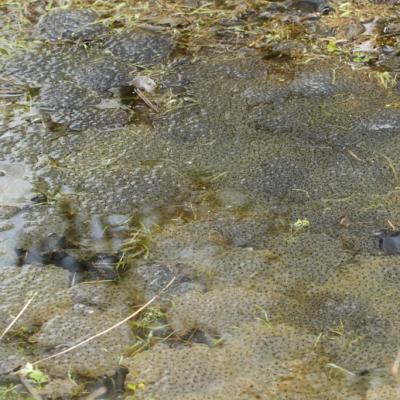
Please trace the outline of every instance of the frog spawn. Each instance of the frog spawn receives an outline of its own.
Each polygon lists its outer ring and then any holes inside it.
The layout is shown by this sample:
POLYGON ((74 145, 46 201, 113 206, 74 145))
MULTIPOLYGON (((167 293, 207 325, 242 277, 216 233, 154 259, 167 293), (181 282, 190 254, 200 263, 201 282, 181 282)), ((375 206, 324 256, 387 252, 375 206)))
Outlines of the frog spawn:
POLYGON ((53 9, 49 15, 42 18, 37 27, 40 37, 55 43, 51 45, 42 41, 43 45, 7 60, 3 68, 3 73, 16 83, 30 87, 41 88, 39 99, 39 109, 54 123, 63 125, 72 130, 81 131, 91 128, 114 129, 129 124, 132 120, 133 113, 130 108, 122 104, 119 91, 130 86, 130 93, 133 93, 135 75, 137 71, 137 65, 148 66, 166 62, 174 47, 174 43, 171 38, 146 32, 125 32, 107 40, 104 48, 100 43, 87 47, 79 40, 97 40, 108 31, 100 22, 96 23, 97 15, 90 10, 77 10, 53 9), (93 102, 93 96, 99 96, 104 102, 93 102))
MULTIPOLYGON (((31 340, 38 344, 38 356, 43 358, 51 353, 67 347, 87 338, 95 332, 103 330, 105 325, 110 326, 125 316, 132 305, 132 288, 129 284, 122 287, 111 286, 106 283, 99 283, 95 285, 76 285, 70 288, 69 271, 50 265, 44 266, 26 265, 22 267, 6 267, 1 269, 2 283, 1 288, 1 306, 0 310, 2 323, 0 329, 3 331, 25 302, 36 292, 31 312, 25 314, 19 319, 14 327, 16 333, 20 330, 31 337, 31 340), (111 308, 108 304, 118 298, 118 304, 111 308)), ((63 376, 67 364, 75 373, 91 376, 95 375, 110 374, 118 367, 118 361, 123 349, 135 342, 130 327, 125 324, 118 329, 100 338, 87 347, 82 347, 78 353, 67 355, 61 363, 57 359, 46 362, 43 366, 63 376)), ((17 360, 13 364, 8 352, 2 352, 0 357, 1 363, 6 363, 13 369, 17 360)))
POLYGON ((51 10, 48 14, 42 17, 36 28, 38 35, 42 38, 50 41, 67 40, 78 40, 76 39, 91 40, 98 39, 99 37, 107 32, 107 28, 99 21, 97 13, 93 10, 88 9, 82 10, 57 9, 56 8, 51 10))
MULTIPOLYGON (((283 96, 277 101, 268 94, 269 82, 250 60, 207 59, 190 67, 195 82, 191 89, 200 105, 195 117, 188 121, 187 109, 172 112, 170 132, 160 121, 156 130, 119 130, 107 136, 107 147, 101 134, 88 131, 87 136, 58 142, 57 155, 72 154, 63 179, 76 184, 86 195, 78 204, 90 212, 129 212, 130 206, 145 208, 146 200, 153 204, 172 203, 181 190, 190 192, 190 177, 209 168, 215 175, 209 175, 207 190, 223 193, 211 207, 221 207, 221 218, 232 217, 235 229, 223 229, 208 213, 206 220, 188 224, 172 223, 158 234, 151 254, 157 262, 142 265, 126 280, 136 286, 137 278, 141 279, 140 290, 146 298, 151 298, 173 274, 181 272, 184 277, 170 293, 178 307, 167 310, 168 321, 182 333, 181 342, 164 343, 137 357, 125 359, 131 370, 130 382, 146 386, 139 398, 229 398, 262 397, 319 399, 329 389, 329 397, 342 399, 371 397, 378 387, 391 394, 392 383, 387 374, 377 378, 378 371, 391 362, 398 342, 397 303, 396 268, 392 260, 369 256, 374 252, 372 241, 365 240, 365 231, 376 231, 389 212, 398 215, 398 198, 393 190, 395 178, 384 157, 371 156, 371 143, 381 152, 397 145, 391 121, 382 109, 384 96, 374 87, 378 100, 370 99, 368 83, 357 81, 354 94, 361 103, 349 113, 341 112, 351 105, 350 89, 341 81, 333 86, 329 79, 316 80, 328 90, 315 91, 315 82, 309 82, 309 74, 296 74, 296 83, 289 79, 282 83, 283 96), (259 107, 260 122, 279 110, 270 108, 273 103, 288 111, 286 118, 290 122, 283 133, 264 125, 254 128, 252 119, 238 111, 245 107, 259 107), (348 384, 347 379, 330 379, 329 362, 349 369, 356 382, 365 369, 370 369, 370 378, 361 389, 348 384), (330 137, 329 149, 320 149, 326 138, 325 127, 341 129, 342 124, 349 129, 330 137), (309 218, 310 228, 299 233, 290 229, 298 218, 309 218), (356 143, 361 136, 365 147, 350 148, 358 160, 340 146, 356 143), (197 335, 191 344, 185 343, 193 330, 201 331, 207 342, 197 335), (355 249, 345 241, 349 235, 363 245, 355 249), (377 129, 365 129, 360 121, 377 122, 377 129), (282 203, 283 212, 272 211, 276 203, 282 203), (358 325, 351 320, 354 314, 363 324, 358 325), (353 258, 358 250, 367 258, 353 258), (128 184, 134 180, 135 190, 130 191, 128 184), (248 89, 248 97, 240 95, 242 89, 248 89), (255 311, 249 324, 248 310, 255 311), (374 196, 381 196, 376 209, 374 196), (252 95, 257 87, 262 95, 252 95), (335 114, 325 113, 334 106, 335 114), (346 221, 342 212, 350 214, 346 221), (242 358, 250 360, 243 366, 242 358)), ((78 331, 68 339, 78 340, 89 333, 75 327, 85 321, 82 315, 93 315, 93 331, 101 322, 95 301, 108 319, 107 301, 115 295, 101 297, 102 288, 92 291, 83 285, 73 299, 80 304, 61 318, 43 317, 40 338, 42 344, 61 344, 51 328, 69 333, 70 328, 78 331)), ((58 359, 55 367, 64 372, 71 362, 75 371, 90 372, 90 362, 102 367, 93 374, 103 373, 104 363, 83 347, 77 358, 58 359)))

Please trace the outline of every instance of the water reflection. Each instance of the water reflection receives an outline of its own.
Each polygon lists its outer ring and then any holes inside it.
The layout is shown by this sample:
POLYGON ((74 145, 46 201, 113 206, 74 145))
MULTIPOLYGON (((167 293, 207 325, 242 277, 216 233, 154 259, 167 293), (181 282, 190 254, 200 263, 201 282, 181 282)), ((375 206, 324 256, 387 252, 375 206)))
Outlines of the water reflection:
POLYGON ((22 163, 13 163, 2 161, 0 163, 0 267, 6 265, 12 265, 16 261, 15 248, 19 237, 24 225, 25 207, 30 203, 30 199, 33 195, 32 174, 28 166, 22 163))
POLYGON ((116 267, 122 256, 121 247, 128 234, 128 216, 121 215, 101 216, 96 215, 89 218, 73 211, 73 204, 69 201, 60 201, 60 208, 59 213, 66 224, 66 228, 63 234, 50 233, 34 244, 23 247, 15 247, 15 252, 17 256, 17 265, 31 264, 35 263, 56 265, 69 271, 70 275, 71 285, 84 281, 101 280, 115 280, 119 277, 116 267))
POLYGON ((115 266, 121 258, 121 247, 127 236, 129 217, 125 215, 94 216, 88 217, 75 209, 67 188, 64 193, 60 193, 61 198, 58 202, 58 213, 66 227, 62 234, 51 232, 50 228, 44 236, 37 238, 28 244, 22 241, 24 234, 24 228, 32 210, 39 203, 44 207, 48 206, 46 195, 36 196, 32 172, 26 164, 2 161, 0 165, 0 266, 34 264, 52 264, 68 270, 71 275, 71 283, 76 283, 82 280, 113 280, 117 277, 115 266))

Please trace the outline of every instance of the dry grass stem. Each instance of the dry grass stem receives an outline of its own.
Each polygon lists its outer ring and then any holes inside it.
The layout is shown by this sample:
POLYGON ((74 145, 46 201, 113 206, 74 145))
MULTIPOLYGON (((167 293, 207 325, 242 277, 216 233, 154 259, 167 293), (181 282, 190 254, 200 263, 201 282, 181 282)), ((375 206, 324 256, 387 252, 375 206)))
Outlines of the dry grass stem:
POLYGON ((391 372, 393 376, 398 377, 400 365, 400 349, 399 352, 398 352, 394 362, 391 368, 391 372))
POLYGON ((17 321, 25 311, 31 303, 37 294, 37 292, 35 292, 23 307, 16 317, 13 320, 7 327, 1 335, 0 338, 1 341, 3 338, 12 327, 17 321))
POLYGON ((150 101, 139 88, 136 88, 135 91, 141 100, 150 108, 157 113, 159 113, 159 110, 157 106, 150 101))
POLYGON ((45 361, 55 358, 72 351, 97 338, 104 335, 109 332, 117 328, 123 324, 136 316, 150 305, 161 296, 161 294, 167 290, 172 284, 175 281, 176 277, 173 277, 165 287, 145 304, 137 310, 132 314, 110 327, 82 341, 73 346, 66 349, 62 351, 32 363, 32 365, 37 365, 45 361))

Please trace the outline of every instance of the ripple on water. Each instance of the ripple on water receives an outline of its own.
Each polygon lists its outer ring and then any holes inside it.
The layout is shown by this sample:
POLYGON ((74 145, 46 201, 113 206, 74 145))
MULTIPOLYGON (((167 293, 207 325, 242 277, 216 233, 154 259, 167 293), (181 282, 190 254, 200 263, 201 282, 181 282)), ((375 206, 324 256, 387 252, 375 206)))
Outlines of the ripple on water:
POLYGON ((0 267, 13 264, 16 260, 16 255, 15 250, 19 235, 24 225, 24 213, 23 209, 28 203, 33 194, 33 186, 31 182, 32 174, 28 166, 22 163, 14 163, 2 161, 0 163, 0 257, 0 267))

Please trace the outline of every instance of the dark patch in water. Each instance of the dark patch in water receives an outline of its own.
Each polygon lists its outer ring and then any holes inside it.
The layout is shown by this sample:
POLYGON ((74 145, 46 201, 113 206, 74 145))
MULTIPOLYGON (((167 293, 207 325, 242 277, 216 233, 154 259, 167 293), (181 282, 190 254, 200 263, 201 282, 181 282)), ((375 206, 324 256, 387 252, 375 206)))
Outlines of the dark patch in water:
POLYGON ((120 367, 116 369, 116 372, 111 377, 106 374, 100 377, 96 382, 90 383, 86 386, 87 390, 91 393, 91 398, 98 399, 114 399, 125 392, 125 380, 127 375, 129 371, 127 367, 120 367))
POLYGON ((28 87, 27 89, 29 96, 32 100, 36 99, 38 97, 40 92, 40 88, 36 87, 28 87))
POLYGON ((133 106, 137 104, 138 97, 134 91, 134 86, 123 86, 119 88, 119 96, 123 105, 133 106))
POLYGON ((75 245, 67 240, 65 236, 49 235, 46 239, 41 242, 38 248, 28 249, 19 248, 15 250, 17 257, 17 265, 22 266, 26 264, 40 263, 41 264, 51 264, 65 269, 70 271, 72 283, 91 280, 115 280, 119 277, 114 267, 121 258, 121 253, 113 254, 97 253, 91 256, 81 256, 79 248, 75 245))

